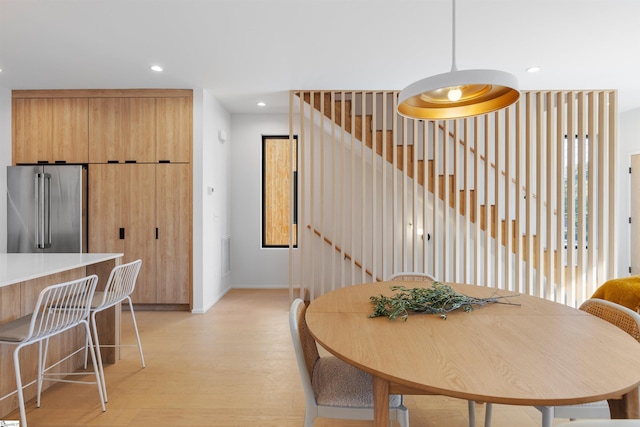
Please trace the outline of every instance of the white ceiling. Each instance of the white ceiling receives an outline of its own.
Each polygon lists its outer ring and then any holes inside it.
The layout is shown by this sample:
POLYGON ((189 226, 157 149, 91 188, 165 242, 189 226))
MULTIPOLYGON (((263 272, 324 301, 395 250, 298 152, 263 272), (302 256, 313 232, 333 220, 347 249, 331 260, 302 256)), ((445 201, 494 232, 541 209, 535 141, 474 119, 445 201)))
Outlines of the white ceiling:
MULTIPOLYGON (((207 88, 231 113, 279 113, 287 110, 289 89, 330 89, 340 90, 373 89, 398 90, 418 79, 449 71, 451 64, 451 0, 0 0, 0 87, 12 89, 129 88, 207 88), (164 66, 164 73, 152 73, 148 67, 156 63, 164 66), (261 99, 269 104, 260 110, 255 104, 261 99)), ((457 69, 494 68, 515 74, 522 89, 618 89, 620 112, 640 107, 640 0, 457 0, 456 40, 457 69), (539 73, 529 74, 524 70, 533 64, 543 67, 539 73)))

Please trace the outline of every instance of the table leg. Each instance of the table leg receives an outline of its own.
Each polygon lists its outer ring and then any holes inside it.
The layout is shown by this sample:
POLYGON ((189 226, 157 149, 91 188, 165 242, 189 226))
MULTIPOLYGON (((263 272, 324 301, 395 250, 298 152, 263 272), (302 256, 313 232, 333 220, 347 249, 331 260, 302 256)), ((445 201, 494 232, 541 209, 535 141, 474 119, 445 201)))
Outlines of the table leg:
POLYGON ((610 411, 611 419, 636 419, 640 418, 640 411, 639 390, 637 387, 632 390, 624 395, 623 395, 622 399, 616 399, 608 400, 610 411))
POLYGON ((373 376, 373 385, 372 383, 373 391, 374 413, 374 427, 388 427, 389 423, 389 381, 373 376))

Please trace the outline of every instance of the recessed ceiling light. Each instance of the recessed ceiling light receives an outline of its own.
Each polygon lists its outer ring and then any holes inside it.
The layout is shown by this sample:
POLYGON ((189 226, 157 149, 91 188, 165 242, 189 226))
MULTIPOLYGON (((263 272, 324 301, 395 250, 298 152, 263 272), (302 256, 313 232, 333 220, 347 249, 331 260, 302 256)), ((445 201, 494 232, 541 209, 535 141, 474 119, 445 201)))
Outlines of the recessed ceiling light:
POLYGON ((163 70, 163 68, 161 66, 157 65, 153 65, 149 67, 151 68, 150 69, 156 72, 162 72, 163 70))
POLYGON ((257 106, 261 107, 265 107, 266 105, 266 103, 261 101, 257 103, 257 106))
POLYGON ((526 71, 530 73, 534 73, 540 71, 541 68, 538 66, 533 66, 526 69, 526 71))

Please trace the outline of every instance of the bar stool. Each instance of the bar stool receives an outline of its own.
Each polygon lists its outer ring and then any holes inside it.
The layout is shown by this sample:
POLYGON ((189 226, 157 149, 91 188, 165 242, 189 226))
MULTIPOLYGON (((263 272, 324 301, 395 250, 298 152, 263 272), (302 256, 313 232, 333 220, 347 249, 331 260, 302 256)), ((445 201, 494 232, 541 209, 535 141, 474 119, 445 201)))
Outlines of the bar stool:
POLYGON ((37 386, 37 407, 39 407, 43 380, 91 384, 96 384, 98 388, 102 411, 106 411, 103 394, 103 389, 92 344, 92 339, 88 322, 90 303, 94 295, 98 277, 92 274, 91 276, 47 287, 40 292, 33 313, 15 320, 0 325, 0 344, 16 345, 13 356, 16 383, 20 413, 22 427, 27 427, 26 414, 19 358, 19 353, 22 348, 38 342, 38 359, 37 386), (47 374, 48 369, 56 365, 46 366, 46 360, 49 338, 67 331, 79 325, 84 325, 84 330, 89 343, 95 381, 76 381, 60 378, 71 374, 63 373, 53 373, 47 374))
MULTIPOLYGON (((134 291, 136 282, 141 266, 142 260, 137 260, 113 268, 107 281, 104 291, 96 291, 91 304, 91 325, 93 330, 99 370, 105 402, 108 400, 99 340, 96 324, 96 314, 111 307, 127 299, 132 319, 142 365, 144 369, 145 363, 134 311, 130 295, 134 291)), ((85 352, 85 368, 87 363, 87 357, 85 352)), ((106 345, 102 347, 117 347, 112 345, 106 345)), ((87 348, 89 347, 89 343, 87 343, 87 348)))

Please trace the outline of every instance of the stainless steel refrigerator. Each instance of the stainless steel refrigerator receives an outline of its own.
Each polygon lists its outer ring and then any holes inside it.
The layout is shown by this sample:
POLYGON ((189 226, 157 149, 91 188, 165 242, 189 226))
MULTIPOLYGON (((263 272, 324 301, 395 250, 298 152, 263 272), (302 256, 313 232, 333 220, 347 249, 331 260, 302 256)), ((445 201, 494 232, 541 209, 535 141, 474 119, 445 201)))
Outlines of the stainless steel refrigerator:
POLYGON ((29 165, 25 166, 7 166, 7 253, 33 253, 42 252, 75 253, 87 251, 86 237, 87 223, 86 215, 87 209, 87 167, 80 165, 29 165))

